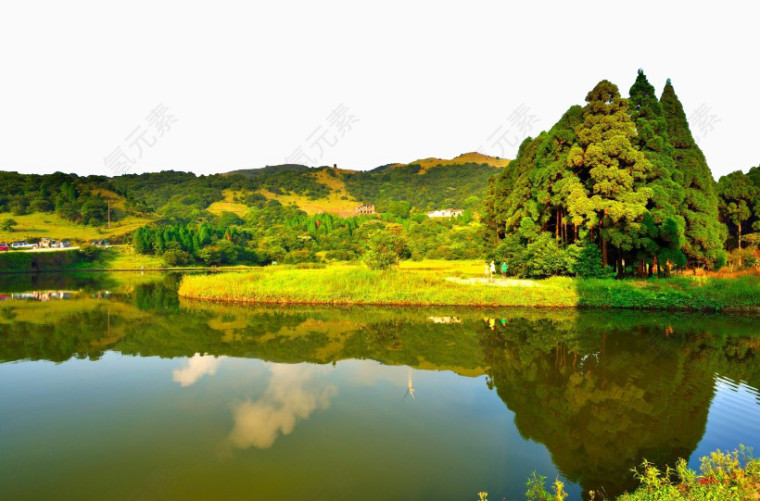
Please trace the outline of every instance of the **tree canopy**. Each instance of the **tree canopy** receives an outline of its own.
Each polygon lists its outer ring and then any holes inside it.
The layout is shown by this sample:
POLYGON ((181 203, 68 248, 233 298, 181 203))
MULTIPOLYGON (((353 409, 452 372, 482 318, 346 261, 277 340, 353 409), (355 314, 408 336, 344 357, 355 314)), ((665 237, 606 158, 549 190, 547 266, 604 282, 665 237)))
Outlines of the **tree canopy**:
MULTIPOLYGON (((608 266, 621 274, 635 272, 639 275, 688 266, 720 267, 725 260, 726 228, 719 218, 717 187, 703 154, 693 139, 681 104, 668 80, 661 99, 657 99, 654 88, 640 69, 627 99, 622 97, 616 85, 606 80, 600 82, 586 95, 586 106, 572 106, 551 129, 523 142, 514 161, 489 183, 483 207, 483 217, 487 245, 493 249, 489 257, 519 263, 525 261, 525 250, 540 242, 546 253, 557 255, 555 261, 565 263, 554 273, 577 274, 591 273, 589 245, 599 248, 601 276, 608 266), (583 266, 577 266, 577 259, 585 255, 583 266), (549 235, 554 243, 546 242, 549 235)), ((533 277, 530 266, 515 266, 515 273, 533 277)))

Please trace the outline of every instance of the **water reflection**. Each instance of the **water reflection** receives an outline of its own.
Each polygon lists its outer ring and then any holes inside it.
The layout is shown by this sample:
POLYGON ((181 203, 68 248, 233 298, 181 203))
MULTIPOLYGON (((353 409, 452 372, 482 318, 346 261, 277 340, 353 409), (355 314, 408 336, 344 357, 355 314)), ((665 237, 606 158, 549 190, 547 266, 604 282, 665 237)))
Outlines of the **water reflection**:
MULTIPOLYGON (((0 361, 37 360, 65 361, 73 357, 98 360, 110 352, 143 357, 186 358, 161 372, 171 371, 174 389, 194 387, 187 397, 218 380, 237 359, 265 360, 267 379, 243 385, 240 393, 216 403, 228 420, 218 440, 247 451, 275 451, 296 430, 312 430, 316 415, 332 413, 340 401, 347 420, 360 413, 357 407, 377 405, 360 392, 352 394, 333 379, 336 363, 349 360, 342 374, 355 386, 391 389, 389 398, 407 412, 431 412, 423 417, 413 414, 394 417, 421 427, 434 427, 445 416, 460 416, 455 432, 448 428, 436 436, 443 443, 473 426, 479 415, 469 415, 455 389, 438 391, 449 403, 434 402, 431 381, 472 380, 495 391, 501 415, 515 416, 505 427, 515 428, 525 443, 543 444, 560 473, 581 491, 598 490, 611 497, 636 485, 630 471, 644 458, 663 464, 693 456, 709 425, 721 432, 720 448, 737 447, 739 423, 758 414, 757 389, 760 385, 759 340, 752 317, 667 313, 507 310, 491 312, 437 308, 421 311, 363 308, 251 308, 180 301, 174 292, 176 277, 157 277, 144 283, 108 284, 111 295, 79 294, 66 301, 32 302, 9 299, 0 303, 0 361), (415 404, 415 381, 426 381, 424 398, 415 404), (727 402, 725 411, 711 413, 713 401, 727 402), (741 387, 741 399, 726 397, 741 387)), ((509 458, 516 444, 492 442, 496 456, 509 458)), ((391 421, 396 410, 384 406, 374 409, 374 419, 391 421)), ((419 444, 420 448, 434 449, 438 443, 419 444)), ((473 451, 472 461, 477 462, 483 451, 473 451)), ((487 491, 486 478, 475 488, 487 491)), ((760 433, 754 433, 755 444, 760 447, 760 433)))
POLYGON ((182 367, 174 370, 172 374, 174 382, 178 383, 183 387, 191 386, 205 375, 213 376, 216 372, 221 362, 224 357, 218 357, 211 355, 201 355, 197 352, 195 355, 184 362, 182 367))
POLYGON ((251 447, 266 449, 272 446, 280 435, 287 435, 291 433, 298 422, 308 419, 313 412, 329 408, 330 400, 339 391, 335 385, 324 380, 325 368, 306 364, 293 365, 283 364, 271 364, 270 369, 270 377, 268 385, 262 396, 255 401, 249 400, 236 404, 233 410, 235 425, 229 437, 230 441, 235 447, 243 449, 251 447))

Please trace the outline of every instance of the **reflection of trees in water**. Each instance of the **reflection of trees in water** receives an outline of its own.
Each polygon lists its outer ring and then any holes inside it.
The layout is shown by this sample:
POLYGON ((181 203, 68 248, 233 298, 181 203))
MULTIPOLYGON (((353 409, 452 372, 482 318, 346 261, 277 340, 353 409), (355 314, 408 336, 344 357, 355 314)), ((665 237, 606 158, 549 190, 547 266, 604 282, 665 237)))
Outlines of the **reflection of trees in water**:
POLYGON ((190 357, 198 353, 216 356, 253 357, 268 361, 325 363, 346 359, 373 359, 386 364, 453 371, 466 375, 480 375, 487 365, 488 380, 515 415, 516 426, 524 436, 547 445, 557 466, 571 479, 587 489, 603 486, 610 495, 635 485, 630 470, 644 457, 662 463, 689 456, 702 436, 716 374, 760 388, 759 337, 753 337, 756 322, 753 318, 659 313, 547 311, 505 311, 509 318, 482 318, 490 312, 481 310, 456 311, 460 323, 438 323, 429 318, 452 317, 452 309, 407 309, 275 307, 261 308, 214 304, 179 303, 170 283, 135 287, 133 293, 108 300, 80 299, 43 304, 5 302, 0 305, 0 360, 39 359, 63 361, 73 357, 98 359, 106 349, 137 356, 190 357))
MULTIPOLYGON (((48 360, 56 362, 63 362, 73 357, 84 359, 97 360, 102 356, 107 346, 99 342, 104 339, 109 339, 109 331, 123 326, 125 322, 120 319, 112 319, 110 327, 106 305, 98 305, 86 311, 75 311, 65 316, 65 320, 47 323, 36 323, 25 321, 0 322, 0 361, 10 361, 23 359, 40 360, 48 360)), ((3 308, 3 317, 15 318, 15 312, 11 309, 3 308)))
POLYGON ((516 319, 492 331, 486 326, 482 340, 490 380, 509 409, 515 412, 515 422, 522 435, 546 445, 559 469, 571 480, 580 484, 584 490, 603 489, 610 497, 637 486, 630 470, 645 458, 663 464, 672 463, 679 457, 688 458, 702 437, 713 392, 715 369, 750 368, 746 357, 754 358, 752 338, 710 334, 685 322, 674 327, 667 322, 629 323, 628 327, 609 322, 609 314, 583 313, 572 323, 516 319), (738 364, 735 354, 745 358, 738 364))

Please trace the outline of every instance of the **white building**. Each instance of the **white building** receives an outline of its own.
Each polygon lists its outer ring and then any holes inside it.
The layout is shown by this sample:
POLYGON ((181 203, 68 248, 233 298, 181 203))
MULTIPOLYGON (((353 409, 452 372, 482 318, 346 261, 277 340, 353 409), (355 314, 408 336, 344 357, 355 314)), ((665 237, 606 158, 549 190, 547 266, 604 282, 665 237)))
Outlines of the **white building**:
POLYGON ((458 209, 445 209, 441 210, 434 211, 426 213, 429 218, 448 218, 457 217, 463 215, 464 210, 458 209))

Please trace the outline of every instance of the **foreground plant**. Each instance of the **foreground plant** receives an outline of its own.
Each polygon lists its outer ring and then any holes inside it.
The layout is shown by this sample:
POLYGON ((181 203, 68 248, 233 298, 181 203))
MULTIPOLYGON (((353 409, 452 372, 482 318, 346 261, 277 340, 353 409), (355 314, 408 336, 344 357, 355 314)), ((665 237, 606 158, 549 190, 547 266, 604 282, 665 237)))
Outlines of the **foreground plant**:
POLYGON ((675 468, 667 467, 663 471, 651 463, 645 460, 640 467, 633 472, 642 485, 634 492, 620 497, 621 501, 691 500, 753 500, 760 499, 760 460, 753 458, 751 450, 741 445, 738 450, 731 452, 716 451, 701 459, 700 474, 688 468, 685 460, 681 459, 676 463, 675 468))

